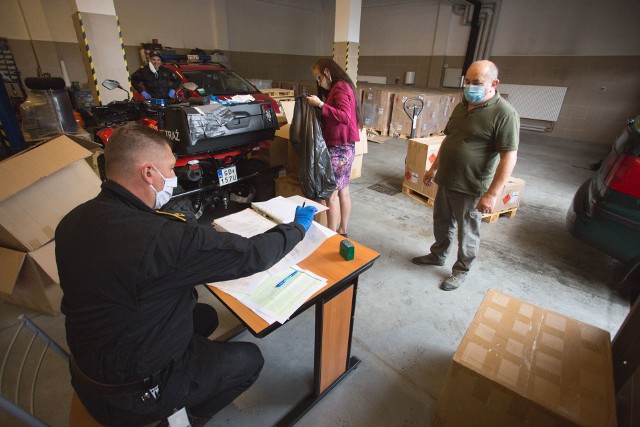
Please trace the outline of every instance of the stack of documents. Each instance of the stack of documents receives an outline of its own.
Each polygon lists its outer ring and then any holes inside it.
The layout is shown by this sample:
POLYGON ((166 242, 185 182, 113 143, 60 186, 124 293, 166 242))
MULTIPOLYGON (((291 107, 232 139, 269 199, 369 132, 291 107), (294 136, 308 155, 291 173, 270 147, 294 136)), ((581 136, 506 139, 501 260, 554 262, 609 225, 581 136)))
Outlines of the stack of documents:
MULTIPOLYGON (((292 251, 268 270, 244 278, 208 284, 218 288, 236 298, 270 324, 276 321, 283 323, 312 295, 326 285, 327 281, 309 271, 301 269, 296 265, 313 253, 324 241, 336 233, 314 221, 303 239, 292 251), (277 287, 286 278, 286 282, 277 287)), ((268 201, 253 203, 251 208, 214 220, 214 224, 217 229, 249 237, 265 232, 279 223, 288 223, 294 220, 296 206, 304 204, 316 206, 319 210, 327 210, 325 206, 299 196, 284 198, 279 196, 268 201)))
POLYGON ((327 280, 299 267, 295 266, 281 271, 272 276, 260 274, 255 280, 251 280, 241 286, 227 282, 214 283, 215 286, 237 299, 270 324, 276 322, 283 323, 308 299, 327 284, 327 280))

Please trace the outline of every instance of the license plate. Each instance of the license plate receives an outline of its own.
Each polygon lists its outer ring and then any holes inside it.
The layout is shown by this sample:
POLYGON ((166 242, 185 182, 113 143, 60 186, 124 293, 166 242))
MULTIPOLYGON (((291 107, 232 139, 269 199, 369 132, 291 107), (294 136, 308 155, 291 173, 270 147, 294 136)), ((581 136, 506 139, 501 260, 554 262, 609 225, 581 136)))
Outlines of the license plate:
POLYGON ((230 167, 219 169, 217 170, 220 187, 226 185, 239 181, 238 180, 236 169, 236 165, 230 167))

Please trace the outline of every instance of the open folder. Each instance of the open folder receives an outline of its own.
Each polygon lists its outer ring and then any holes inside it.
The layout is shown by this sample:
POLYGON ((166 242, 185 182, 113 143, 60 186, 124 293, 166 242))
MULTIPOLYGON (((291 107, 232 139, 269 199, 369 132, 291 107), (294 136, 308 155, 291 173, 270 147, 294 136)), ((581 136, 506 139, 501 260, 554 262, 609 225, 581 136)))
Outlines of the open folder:
MULTIPOLYGON (((300 196, 294 196, 287 198, 279 196, 266 201, 251 203, 251 207, 237 213, 213 220, 213 224, 218 230, 232 232, 246 237, 250 237, 268 230, 276 224, 283 223, 291 223, 294 219, 296 207, 304 204, 314 206, 318 209, 318 213, 328 209, 326 206, 300 196)), ((335 234, 326 228, 323 232, 328 237, 335 234)))
MULTIPOLYGON (((326 280, 306 270, 300 269, 297 264, 313 253, 325 240, 336 233, 314 221, 302 241, 298 243, 291 252, 268 270, 243 278, 209 284, 222 290, 240 301, 270 324, 276 321, 283 323, 312 295, 326 285, 326 280), (288 276, 286 283, 278 286, 288 276)), ((267 231, 279 223, 293 222, 296 206, 306 203, 326 211, 325 206, 298 196, 292 198, 277 197, 265 202, 252 203, 252 207, 213 221, 213 225, 218 229, 248 237, 267 231)))

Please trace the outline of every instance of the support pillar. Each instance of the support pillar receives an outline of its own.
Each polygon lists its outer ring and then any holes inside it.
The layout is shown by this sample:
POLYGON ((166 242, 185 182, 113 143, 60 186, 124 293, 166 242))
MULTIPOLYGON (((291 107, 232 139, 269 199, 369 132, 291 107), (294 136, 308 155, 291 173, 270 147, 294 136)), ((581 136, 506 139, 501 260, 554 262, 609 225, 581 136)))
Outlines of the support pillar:
POLYGON ((77 12, 72 16, 88 79, 88 85, 92 92, 95 103, 105 105, 112 101, 126 99, 126 94, 120 90, 108 90, 100 85, 106 79, 111 79, 119 81, 122 87, 131 91, 130 78, 121 31, 113 0, 75 0, 77 12))
POLYGON ((361 8, 362 0, 336 0, 335 32, 334 33, 333 58, 347 73, 354 83, 354 85, 357 81, 358 71, 359 45, 359 39, 361 15, 361 8))

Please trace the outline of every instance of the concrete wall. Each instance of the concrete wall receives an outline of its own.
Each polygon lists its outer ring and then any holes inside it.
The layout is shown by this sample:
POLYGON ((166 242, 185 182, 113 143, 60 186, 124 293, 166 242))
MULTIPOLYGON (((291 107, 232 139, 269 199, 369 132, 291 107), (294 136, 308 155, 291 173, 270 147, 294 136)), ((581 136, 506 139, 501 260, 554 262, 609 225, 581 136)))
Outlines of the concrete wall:
MULTIPOLYGON (((491 56, 501 69, 501 81, 507 83, 568 86, 568 92, 560 118, 548 135, 610 143, 625 119, 640 113, 640 75, 637 71, 640 54, 640 27, 634 21, 640 14, 640 3, 636 0, 565 0, 561 2, 554 0, 506 0, 502 2, 491 56)), ((335 0, 185 0, 178 3, 167 0, 112 0, 120 21, 130 71, 139 67, 138 50, 140 43, 156 38, 164 45, 183 50, 195 48, 224 50, 237 71, 249 78, 280 80, 309 80, 311 66, 318 56, 331 56, 334 30, 335 0)), ((415 71, 415 86, 424 86, 440 79, 445 67, 461 67, 470 28, 462 23, 462 17, 453 13, 450 4, 443 0, 363 0, 360 40, 359 74, 387 76, 388 82, 402 81, 405 71, 415 71)), ((8 38, 19 68, 24 77, 36 75, 35 48, 42 71, 61 76, 60 60, 64 61, 71 80, 87 83, 71 18, 76 4, 74 0, 2 0, 3 12, 0 16, 0 36, 8 38), (27 30, 19 5, 23 8, 31 35, 27 30)))

